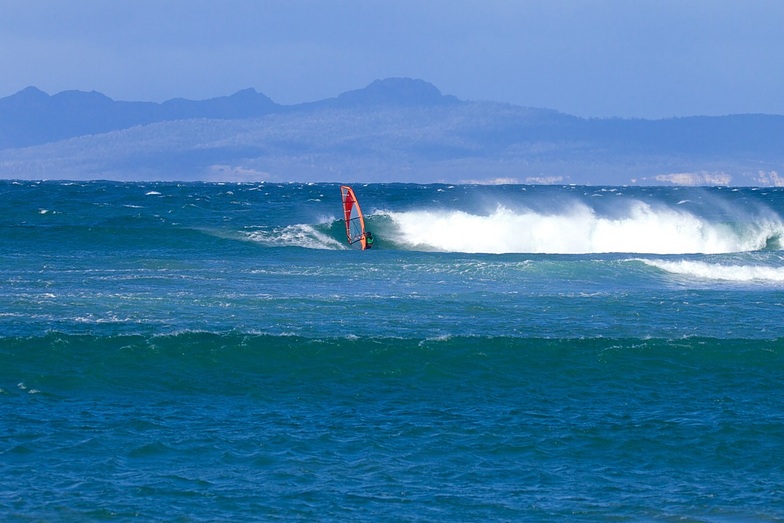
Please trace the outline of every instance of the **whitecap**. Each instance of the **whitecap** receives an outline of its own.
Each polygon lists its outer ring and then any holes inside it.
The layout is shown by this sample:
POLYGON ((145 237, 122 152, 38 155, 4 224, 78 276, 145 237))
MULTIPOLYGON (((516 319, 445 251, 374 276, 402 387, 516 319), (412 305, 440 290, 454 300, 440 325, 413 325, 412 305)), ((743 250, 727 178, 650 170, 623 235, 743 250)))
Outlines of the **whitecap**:
POLYGON ((485 215, 458 210, 429 210, 387 213, 399 233, 399 240, 413 249, 453 252, 482 253, 538 253, 561 254, 614 253, 680 254, 702 253, 710 254, 752 251, 766 249, 769 239, 784 236, 784 222, 776 215, 750 218, 738 216, 743 222, 714 221, 680 208, 629 200, 620 208, 613 209, 613 214, 602 214, 580 202, 548 212, 525 209, 513 209, 500 205, 485 215))
POLYGON ((643 263, 669 273, 701 279, 744 283, 749 282, 774 283, 784 283, 784 267, 750 264, 746 265, 714 263, 694 260, 653 260, 643 259, 643 263))

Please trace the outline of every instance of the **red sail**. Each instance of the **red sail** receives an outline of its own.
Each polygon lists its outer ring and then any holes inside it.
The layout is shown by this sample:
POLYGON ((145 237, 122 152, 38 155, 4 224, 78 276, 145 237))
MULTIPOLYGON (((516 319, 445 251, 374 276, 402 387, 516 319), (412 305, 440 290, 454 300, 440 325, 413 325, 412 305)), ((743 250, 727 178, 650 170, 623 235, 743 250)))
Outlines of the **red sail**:
POLYGON ((352 188, 348 186, 341 186, 341 194, 342 198, 345 224, 348 243, 353 245, 359 242, 363 250, 367 248, 365 230, 364 218, 359 204, 352 188))

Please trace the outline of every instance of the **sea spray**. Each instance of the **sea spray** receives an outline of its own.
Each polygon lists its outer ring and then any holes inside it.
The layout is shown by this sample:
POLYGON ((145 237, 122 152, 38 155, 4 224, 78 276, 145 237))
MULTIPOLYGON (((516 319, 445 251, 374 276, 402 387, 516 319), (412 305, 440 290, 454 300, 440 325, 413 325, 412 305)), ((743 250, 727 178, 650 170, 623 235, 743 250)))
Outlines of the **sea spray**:
POLYGON ((716 222, 675 207, 631 201, 623 214, 605 217, 584 203, 576 203, 567 209, 558 208, 552 212, 546 213, 526 209, 514 210, 500 205, 489 214, 474 214, 459 210, 426 210, 388 213, 400 233, 401 241, 410 248, 451 252, 484 253, 548 253, 552 254, 623 253, 674 254, 698 253, 709 254, 750 251, 766 248, 770 239, 780 237, 784 229, 784 223, 779 217, 767 218, 762 222, 738 223, 716 222))

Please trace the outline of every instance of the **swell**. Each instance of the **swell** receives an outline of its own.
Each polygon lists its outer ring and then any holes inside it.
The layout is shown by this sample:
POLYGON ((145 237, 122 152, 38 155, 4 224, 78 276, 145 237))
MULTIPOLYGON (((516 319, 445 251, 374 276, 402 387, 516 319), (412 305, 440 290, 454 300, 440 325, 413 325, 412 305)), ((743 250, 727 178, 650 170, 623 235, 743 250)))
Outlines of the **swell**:
POLYGON ((0 227, 0 241, 6 245, 8 250, 16 250, 26 252, 66 253, 76 258, 86 252, 95 251, 104 251, 108 253, 127 252, 132 251, 136 257, 152 257, 166 251, 189 250, 197 250, 203 252, 223 253, 225 249, 242 247, 234 237, 212 230, 187 227, 163 223, 154 224, 148 223, 138 224, 129 224, 65 225, 17 225, 0 227))
POLYGON ((68 336, 56 333, 30 338, 0 338, 0 413, 7 429, 3 435, 0 510, 16 519, 177 519, 187 514, 213 520, 292 516, 310 520, 343 520, 347 509, 356 515, 388 512, 407 520, 546 520, 603 520, 609 512, 617 519, 665 519, 684 514, 703 519, 776 519, 780 514, 781 466, 772 458, 782 452, 784 353, 782 341, 692 339, 527 339, 503 337, 391 338, 306 338, 246 334, 190 332, 165 336, 68 336))
POLYGON ((434 338, 386 338, 360 337, 311 338, 257 334, 190 332, 166 335, 72 335, 52 332, 42 336, 0 338, 0 389, 5 393, 54 394, 93 390, 137 392, 165 391, 183 393, 226 395, 257 393, 274 389, 281 393, 323 387, 373 386, 414 388, 432 385, 483 390, 541 382, 590 390, 596 382, 613 387, 633 383, 659 387, 663 382, 684 383, 720 377, 725 385, 752 378, 755 386, 776 388, 784 375, 784 340, 689 338, 678 339, 588 338, 560 339, 472 336, 434 338))

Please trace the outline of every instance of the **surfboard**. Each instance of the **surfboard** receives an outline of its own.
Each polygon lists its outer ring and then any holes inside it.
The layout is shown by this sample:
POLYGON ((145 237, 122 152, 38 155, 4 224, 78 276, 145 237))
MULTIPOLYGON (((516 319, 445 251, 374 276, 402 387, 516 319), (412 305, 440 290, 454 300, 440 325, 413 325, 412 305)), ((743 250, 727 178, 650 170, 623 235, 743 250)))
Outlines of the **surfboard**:
POLYGON ((343 206, 344 218, 348 243, 352 245, 359 245, 364 250, 368 248, 364 217, 362 213, 361 208, 353 190, 350 186, 340 186, 343 206))

